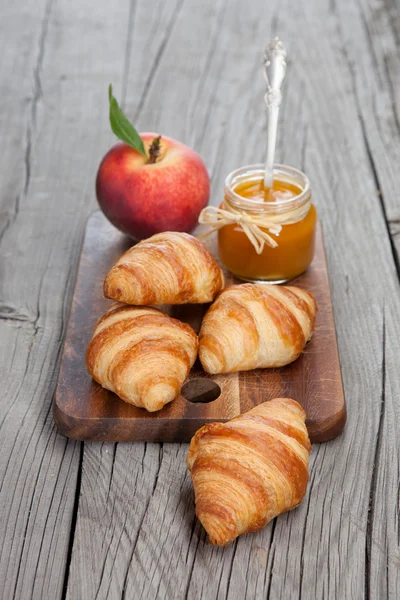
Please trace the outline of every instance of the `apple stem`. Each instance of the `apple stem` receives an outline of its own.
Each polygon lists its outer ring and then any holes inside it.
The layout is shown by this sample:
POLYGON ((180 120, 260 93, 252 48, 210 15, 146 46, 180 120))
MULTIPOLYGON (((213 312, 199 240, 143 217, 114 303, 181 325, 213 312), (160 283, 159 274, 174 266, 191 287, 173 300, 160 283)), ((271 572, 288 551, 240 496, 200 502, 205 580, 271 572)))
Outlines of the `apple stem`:
POLYGON ((149 148, 149 157, 146 164, 154 164, 160 156, 161 154, 161 147, 160 143, 161 139, 161 135, 160 135, 153 139, 153 140, 149 148))

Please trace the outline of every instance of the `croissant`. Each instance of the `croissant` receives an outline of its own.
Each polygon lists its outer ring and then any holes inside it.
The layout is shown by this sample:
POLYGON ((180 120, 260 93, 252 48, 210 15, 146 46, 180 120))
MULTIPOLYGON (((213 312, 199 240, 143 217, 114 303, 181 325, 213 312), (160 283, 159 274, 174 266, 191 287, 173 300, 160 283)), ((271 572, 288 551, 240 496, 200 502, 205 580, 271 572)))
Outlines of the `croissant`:
POLYGON ((284 398, 277 398, 258 406, 226 423, 211 423, 197 431, 190 444, 186 463, 191 474, 195 492, 196 514, 206 530, 212 544, 226 545, 242 534, 261 529, 278 515, 299 505, 305 495, 308 481, 308 462, 311 446, 305 424, 305 412, 295 400, 284 398))
POLYGON ((317 305, 313 295, 297 287, 272 285, 243 284, 226 287, 219 295, 204 317, 199 336, 199 357, 205 372, 213 374, 270 367, 281 367, 295 360, 301 353, 305 345, 311 338, 314 328, 317 305))
POLYGON ((140 242, 123 254, 107 275, 104 284, 104 296, 125 303, 138 305, 204 303, 211 302, 219 291, 224 287, 224 278, 222 270, 202 242, 189 234, 176 232, 165 232, 153 236, 140 242))
POLYGON ((138 407, 143 407, 151 412, 156 411, 176 398, 197 356, 198 343, 197 336, 190 326, 172 318, 155 308, 122 306, 115 305, 97 321, 93 335, 86 352, 86 363, 90 375, 105 388, 115 393, 123 400, 138 407))

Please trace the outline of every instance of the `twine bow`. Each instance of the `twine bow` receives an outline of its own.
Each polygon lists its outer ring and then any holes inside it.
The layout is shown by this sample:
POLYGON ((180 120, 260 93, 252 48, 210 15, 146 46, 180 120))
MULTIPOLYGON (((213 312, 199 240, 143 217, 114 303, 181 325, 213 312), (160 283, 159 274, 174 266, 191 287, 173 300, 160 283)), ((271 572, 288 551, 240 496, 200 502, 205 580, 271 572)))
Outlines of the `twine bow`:
POLYGON ((228 204, 223 205, 224 209, 210 206, 203 209, 200 214, 199 219, 199 223, 208 225, 212 228, 199 237, 204 238, 227 225, 236 224, 240 226, 254 247, 257 254, 261 254, 266 244, 275 249, 279 243, 268 234, 279 235, 282 229, 282 225, 286 225, 295 223, 303 219, 309 211, 311 202, 306 202, 304 205, 293 209, 288 212, 281 214, 252 214, 241 211, 228 204))

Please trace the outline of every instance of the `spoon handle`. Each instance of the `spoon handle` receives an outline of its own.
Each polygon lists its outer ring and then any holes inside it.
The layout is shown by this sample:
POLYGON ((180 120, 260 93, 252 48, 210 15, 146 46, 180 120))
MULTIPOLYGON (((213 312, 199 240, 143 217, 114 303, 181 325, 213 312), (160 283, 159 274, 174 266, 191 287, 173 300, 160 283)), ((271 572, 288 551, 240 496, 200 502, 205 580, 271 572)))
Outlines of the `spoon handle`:
POLYGON ((267 156, 265 164, 264 187, 271 188, 273 183, 273 171, 279 113, 279 109, 282 98, 281 87, 285 77, 286 71, 286 52, 283 43, 277 38, 267 46, 264 55, 264 74, 267 85, 267 91, 264 98, 268 111, 268 133, 267 156))

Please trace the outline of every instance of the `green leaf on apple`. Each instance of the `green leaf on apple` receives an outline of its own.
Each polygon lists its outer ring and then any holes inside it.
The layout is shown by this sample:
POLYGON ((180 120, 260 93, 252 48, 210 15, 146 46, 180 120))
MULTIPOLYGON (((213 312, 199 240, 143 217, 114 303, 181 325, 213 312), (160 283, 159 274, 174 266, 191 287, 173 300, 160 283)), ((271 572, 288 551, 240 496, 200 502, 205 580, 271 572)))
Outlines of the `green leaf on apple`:
POLYGON ((113 133, 120 139, 139 152, 143 155, 146 156, 145 148, 141 137, 120 108, 117 101, 112 92, 112 86, 110 83, 109 88, 109 98, 110 110, 109 115, 110 123, 113 133))

